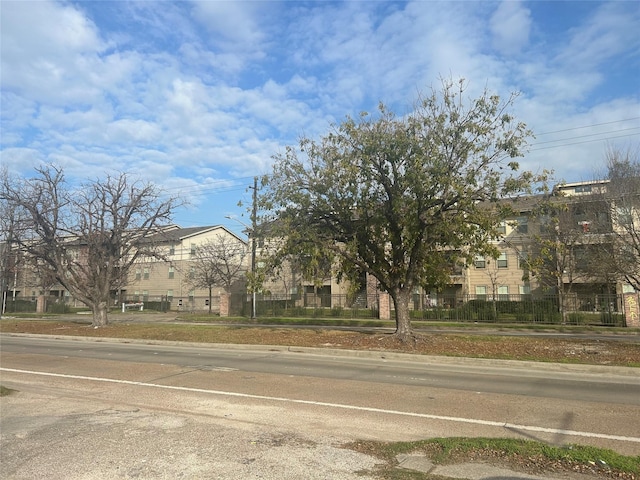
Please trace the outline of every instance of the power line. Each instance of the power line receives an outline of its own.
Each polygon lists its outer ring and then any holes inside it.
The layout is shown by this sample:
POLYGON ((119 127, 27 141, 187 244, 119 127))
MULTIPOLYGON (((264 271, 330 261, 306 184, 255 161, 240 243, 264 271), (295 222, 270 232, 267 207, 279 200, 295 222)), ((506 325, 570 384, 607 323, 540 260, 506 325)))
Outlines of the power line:
MULTIPOLYGON (((195 190, 189 194, 194 197, 198 197, 206 195, 227 193, 238 191, 247 190, 251 188, 250 183, 256 176, 249 176, 230 179, 218 180, 190 186, 180 186, 163 189, 166 192, 183 190, 186 188, 191 188, 195 190), (217 188, 219 184, 226 184, 223 188, 217 188)), ((567 142, 573 140, 597 136, 614 134, 627 131, 636 130, 640 127, 631 127, 613 131, 601 132, 540 142, 532 143, 532 147, 531 151, 569 146, 627 137, 635 135, 638 133, 633 133, 583 141, 566 143, 541 147, 538 146, 552 143, 567 142)), ((631 118, 574 127, 541 133, 535 133, 536 137, 540 136, 572 131, 608 125, 636 120, 640 119, 640 117, 631 117, 631 118)))
POLYGON ((529 151, 535 151, 545 149, 556 148, 587 143, 589 143, 608 140, 627 137, 636 135, 638 134, 627 134, 623 135, 598 139, 587 140, 579 142, 570 143, 559 145, 554 145, 543 147, 537 148, 529 151))
MULTIPOLYGON (((184 188, 205 187, 216 188, 215 185, 218 184, 227 184, 226 186, 230 189, 239 189, 238 182, 242 182, 246 180, 253 180, 254 176, 250 176, 246 177, 241 177, 230 179, 226 179, 216 180, 208 182, 198 184, 194 186, 179 186, 167 188, 166 187, 165 191, 179 190, 183 190, 184 188), (235 185, 229 185, 230 182, 235 183, 235 185)), ((246 188, 245 186, 241 188, 246 188)))
POLYGON ((555 131, 540 133, 535 133, 536 136, 546 135, 558 133, 575 130, 594 127, 599 126, 607 125, 640 119, 640 117, 633 117, 626 119, 618 120, 607 122, 582 126, 569 128, 555 131))
POLYGON ((550 143, 554 143, 571 140, 596 136, 602 135, 615 134, 631 130, 636 130, 640 129, 640 127, 632 127, 630 128, 622 129, 615 131, 601 132, 573 137, 570 137, 557 140, 553 140, 534 143, 530 145, 534 146, 550 143))

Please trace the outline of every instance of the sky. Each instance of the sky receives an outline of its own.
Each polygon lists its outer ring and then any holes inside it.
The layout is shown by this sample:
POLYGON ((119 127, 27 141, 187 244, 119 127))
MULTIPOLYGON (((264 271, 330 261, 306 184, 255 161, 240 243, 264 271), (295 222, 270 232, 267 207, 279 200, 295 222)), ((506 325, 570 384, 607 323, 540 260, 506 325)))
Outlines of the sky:
POLYGON ((249 221, 253 176, 269 173, 275 155, 304 136, 317 139, 347 117, 375 111, 381 101, 400 116, 409 112, 419 96, 439 87, 441 79, 466 79, 469 98, 478 97, 485 88, 505 98, 518 91, 513 114, 536 134, 519 165, 528 170, 553 169, 555 181, 589 181, 604 171, 606 150, 636 148, 640 142, 640 1, 445 1, 314 1, 96 1, 0 0, 0 161, 12 174, 30 177, 43 162, 59 165, 72 183, 103 178, 108 173, 125 173, 160 186, 167 194, 183 196, 190 204, 176 211, 175 222, 183 227, 221 225, 240 232, 249 221))

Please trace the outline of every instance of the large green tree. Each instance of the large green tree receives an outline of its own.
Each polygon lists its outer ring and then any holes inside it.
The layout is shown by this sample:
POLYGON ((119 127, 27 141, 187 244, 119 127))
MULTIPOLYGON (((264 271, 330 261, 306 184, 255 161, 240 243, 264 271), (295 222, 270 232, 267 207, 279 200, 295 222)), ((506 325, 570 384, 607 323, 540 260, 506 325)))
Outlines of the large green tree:
POLYGON ((542 179, 530 172, 519 172, 519 164, 511 159, 521 155, 531 131, 509 113, 515 95, 504 101, 487 91, 475 99, 467 99, 465 82, 443 81, 441 88, 420 99, 409 115, 398 117, 381 103, 377 116, 363 113, 356 119, 348 117, 319 140, 302 138, 298 147, 289 147, 275 158, 273 172, 265 181, 260 205, 277 217, 271 232, 283 239, 281 248, 288 251, 315 251, 322 255, 329 253, 335 257, 337 273, 356 282, 364 271, 377 279, 381 289, 389 293, 395 307, 396 336, 406 341, 413 336, 409 313, 409 302, 415 287, 439 287, 449 282, 446 266, 452 250, 461 252, 462 257, 470 260, 476 254, 499 255, 491 241, 497 237, 497 228, 508 212, 498 199, 528 191, 542 179))

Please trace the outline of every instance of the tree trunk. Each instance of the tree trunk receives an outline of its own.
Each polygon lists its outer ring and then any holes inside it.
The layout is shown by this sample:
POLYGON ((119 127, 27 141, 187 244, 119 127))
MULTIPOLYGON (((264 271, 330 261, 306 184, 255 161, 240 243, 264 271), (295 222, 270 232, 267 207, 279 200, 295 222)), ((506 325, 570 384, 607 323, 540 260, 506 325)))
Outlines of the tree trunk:
POLYGON ((213 287, 209 286, 208 310, 209 315, 211 315, 212 311, 212 288, 213 287))
POLYGON ((395 336, 399 339, 404 342, 412 341, 414 339, 409 310, 409 305, 411 298, 411 289, 403 289, 393 293, 391 295, 394 302, 396 322, 396 327, 395 336))
POLYGON ((92 309, 93 313, 93 323, 92 323, 94 327, 106 326, 108 323, 108 306, 107 302, 101 301, 94 305, 92 309))

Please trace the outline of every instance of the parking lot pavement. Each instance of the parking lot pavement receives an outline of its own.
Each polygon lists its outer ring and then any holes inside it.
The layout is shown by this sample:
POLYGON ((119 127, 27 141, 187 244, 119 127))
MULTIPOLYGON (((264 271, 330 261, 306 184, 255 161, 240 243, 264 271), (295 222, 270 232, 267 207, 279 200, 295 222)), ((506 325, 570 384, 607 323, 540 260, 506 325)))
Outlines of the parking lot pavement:
MULTIPOLYGON (((342 438, 339 432, 331 437, 302 430, 290 431, 212 415, 193 414, 159 409, 148 409, 65 395, 25 392, 18 392, 0 399, 0 464, 3 478, 9 480, 44 478, 51 480, 145 479, 150 480, 179 479, 375 480, 375 474, 363 475, 363 471, 373 472, 381 460, 341 447, 353 438, 342 438)), ((468 463, 440 466, 421 456, 405 455, 397 458, 399 468, 425 472, 444 478, 475 480, 569 480, 571 476, 545 477, 518 473, 501 467, 480 463, 468 463)))
POLYGON ((342 448, 338 438, 320 438, 252 424, 221 419, 217 417, 150 410, 83 400, 80 404, 74 399, 31 393, 19 392, 0 399, 0 454, 2 477, 6 479, 97 480, 124 478, 153 479, 307 479, 366 480, 371 477, 357 475, 357 471, 374 468, 377 459, 342 448))

